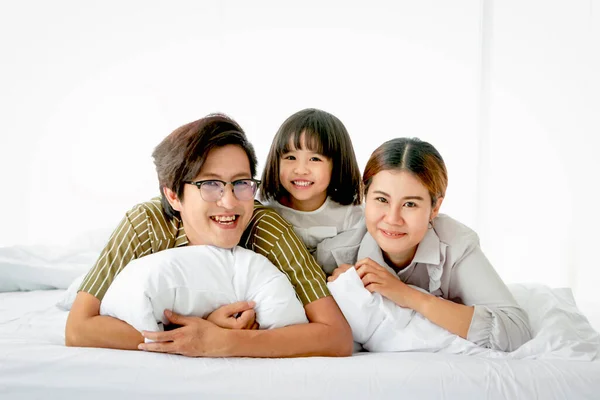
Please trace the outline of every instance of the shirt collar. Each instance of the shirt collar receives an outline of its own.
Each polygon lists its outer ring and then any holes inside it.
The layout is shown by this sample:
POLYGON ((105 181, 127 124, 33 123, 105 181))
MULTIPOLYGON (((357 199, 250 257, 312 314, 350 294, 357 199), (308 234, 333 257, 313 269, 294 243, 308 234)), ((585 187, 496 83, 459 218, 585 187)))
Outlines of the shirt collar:
POLYGON ((392 274, 397 275, 395 271, 385 262, 381 249, 375 240, 367 231, 361 242, 358 253, 356 262, 365 258, 370 258, 377 263, 392 273, 392 274))
POLYGON ((412 263, 418 263, 425 264, 436 265, 440 264, 440 242, 439 238, 434 229, 430 228, 427 231, 427 232, 422 240, 419 244, 412 263))
POLYGON ((397 273, 385 262, 381 249, 373 237, 367 231, 361 242, 358 253, 357 260, 358 261, 368 257, 389 271, 396 276, 400 276, 406 271, 411 270, 418 264, 425 264, 429 278, 429 292, 433 293, 441 287, 441 278, 443 271, 443 262, 441 253, 445 251, 446 244, 442 243, 434 229, 428 229, 427 233, 419 245, 412 262, 408 267, 397 273))
POLYGON ((412 265, 416 265, 417 263, 425 265, 429 278, 429 285, 428 289, 430 293, 436 292, 441 286, 441 280, 443 273, 443 265, 445 261, 446 244, 441 242, 434 228, 429 228, 425 236, 418 246, 412 265))
MULTIPOLYGON (((439 238, 433 229, 429 229, 420 243, 411 264, 419 263, 426 264, 431 264, 435 265, 440 264, 440 242, 439 238)), ((361 242, 358 254, 358 260, 369 257, 381 265, 386 264, 381 250, 374 238, 373 238, 368 231, 361 242)))

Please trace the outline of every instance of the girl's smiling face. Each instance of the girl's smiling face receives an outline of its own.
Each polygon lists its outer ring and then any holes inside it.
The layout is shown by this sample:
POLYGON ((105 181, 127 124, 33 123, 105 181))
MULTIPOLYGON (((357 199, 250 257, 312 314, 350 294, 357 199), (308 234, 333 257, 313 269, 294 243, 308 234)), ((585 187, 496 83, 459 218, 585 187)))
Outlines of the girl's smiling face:
POLYGON ((323 155, 308 149, 303 134, 301 138, 302 145, 300 149, 295 148, 293 142, 290 143, 288 152, 283 153, 280 159, 279 173, 279 177, 281 184, 289 193, 289 197, 279 200, 285 205, 297 210, 304 211, 313 211, 319 208, 325 201, 327 197, 327 190, 331 180, 332 166, 331 160, 323 155))

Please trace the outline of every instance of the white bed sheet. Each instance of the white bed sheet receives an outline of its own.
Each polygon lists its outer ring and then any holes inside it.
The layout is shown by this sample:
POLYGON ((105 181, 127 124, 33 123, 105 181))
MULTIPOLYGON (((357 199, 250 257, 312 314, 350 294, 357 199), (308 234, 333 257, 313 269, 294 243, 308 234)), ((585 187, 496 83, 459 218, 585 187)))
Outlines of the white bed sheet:
POLYGON ((591 362, 556 360, 502 360, 468 356, 427 353, 359 353, 347 358, 256 359, 242 358, 215 359, 203 358, 195 359, 172 355, 102 349, 64 347, 64 329, 67 313, 54 306, 63 294, 63 290, 43 291, 0 293, 0 399, 74 398, 98 399, 137 398, 152 399, 156 398, 197 399, 243 398, 250 399, 288 398, 307 399, 311 398, 346 399, 362 398, 477 399, 598 399, 600 395, 600 359, 591 362))

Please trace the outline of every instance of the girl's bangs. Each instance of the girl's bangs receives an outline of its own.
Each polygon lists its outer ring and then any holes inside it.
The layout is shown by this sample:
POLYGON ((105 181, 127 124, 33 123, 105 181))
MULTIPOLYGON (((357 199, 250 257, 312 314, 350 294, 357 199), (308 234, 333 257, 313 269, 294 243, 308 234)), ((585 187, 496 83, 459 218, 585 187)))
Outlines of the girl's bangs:
POLYGON ((278 147, 280 150, 280 155, 291 151, 305 149, 329 157, 329 152, 325 148, 323 139, 319 133, 311 129, 306 128, 301 130, 290 131, 286 135, 282 135, 279 140, 278 147))

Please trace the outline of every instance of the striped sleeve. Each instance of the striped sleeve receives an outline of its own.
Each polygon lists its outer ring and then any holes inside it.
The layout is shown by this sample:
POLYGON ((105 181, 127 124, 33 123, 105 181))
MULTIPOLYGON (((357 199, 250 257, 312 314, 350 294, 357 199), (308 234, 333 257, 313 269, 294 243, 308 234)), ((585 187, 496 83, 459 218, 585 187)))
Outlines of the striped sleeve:
POLYGON ((119 273, 131 260, 139 258, 152 252, 151 236, 149 230, 150 226, 146 209, 143 205, 138 205, 127 213, 113 233, 110 238, 95 264, 85 277, 79 289, 92 295, 101 300, 104 296, 108 288, 119 273))
POLYGON ((279 269, 284 273, 292 284, 298 296, 304 305, 330 295, 326 282, 325 274, 293 230, 293 227, 271 208, 257 207, 241 242, 242 246, 252 250, 266 257, 279 269))

